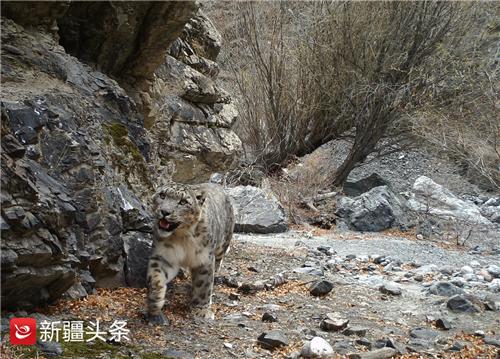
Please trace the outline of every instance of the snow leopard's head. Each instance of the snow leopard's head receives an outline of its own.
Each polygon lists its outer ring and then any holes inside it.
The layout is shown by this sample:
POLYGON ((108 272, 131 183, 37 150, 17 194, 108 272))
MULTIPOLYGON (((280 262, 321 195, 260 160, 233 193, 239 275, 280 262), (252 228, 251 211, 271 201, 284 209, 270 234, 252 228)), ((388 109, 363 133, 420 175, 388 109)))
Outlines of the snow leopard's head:
POLYGON ((167 237, 179 228, 185 227, 189 227, 195 224, 199 221, 201 213, 201 207, 204 201, 203 193, 191 189, 186 185, 172 183, 163 187, 157 191, 153 199, 153 205, 154 213, 157 219, 158 233, 160 237, 167 237))

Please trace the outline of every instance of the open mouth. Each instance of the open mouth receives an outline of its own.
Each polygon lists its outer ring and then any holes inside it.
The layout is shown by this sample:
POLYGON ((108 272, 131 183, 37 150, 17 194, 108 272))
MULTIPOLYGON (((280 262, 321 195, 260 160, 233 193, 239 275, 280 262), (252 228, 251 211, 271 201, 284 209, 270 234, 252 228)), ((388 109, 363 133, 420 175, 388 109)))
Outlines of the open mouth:
POLYGON ((179 225, 178 223, 170 222, 169 221, 165 219, 161 219, 160 221, 159 219, 159 227, 161 230, 168 231, 174 231, 179 225))

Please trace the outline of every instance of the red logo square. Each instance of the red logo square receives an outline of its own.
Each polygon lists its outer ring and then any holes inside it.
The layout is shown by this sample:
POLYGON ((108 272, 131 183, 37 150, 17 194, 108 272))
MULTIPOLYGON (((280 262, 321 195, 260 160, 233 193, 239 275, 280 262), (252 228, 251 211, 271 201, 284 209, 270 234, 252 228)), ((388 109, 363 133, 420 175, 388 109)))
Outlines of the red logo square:
POLYGON ((36 319, 32 318, 12 318, 10 321, 10 341, 12 345, 35 345, 36 341, 36 319))

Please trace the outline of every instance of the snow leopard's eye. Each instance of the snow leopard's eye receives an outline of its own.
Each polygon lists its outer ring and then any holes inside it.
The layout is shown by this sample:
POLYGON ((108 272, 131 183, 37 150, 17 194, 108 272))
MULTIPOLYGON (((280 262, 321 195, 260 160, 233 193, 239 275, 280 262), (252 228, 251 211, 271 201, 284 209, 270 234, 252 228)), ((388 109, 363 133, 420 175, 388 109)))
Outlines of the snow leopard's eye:
POLYGON ((166 196, 165 192, 160 192, 159 196, 160 196, 161 199, 165 199, 166 197, 166 196))
POLYGON ((184 205, 188 203, 186 199, 181 199, 179 202, 180 205, 184 205))

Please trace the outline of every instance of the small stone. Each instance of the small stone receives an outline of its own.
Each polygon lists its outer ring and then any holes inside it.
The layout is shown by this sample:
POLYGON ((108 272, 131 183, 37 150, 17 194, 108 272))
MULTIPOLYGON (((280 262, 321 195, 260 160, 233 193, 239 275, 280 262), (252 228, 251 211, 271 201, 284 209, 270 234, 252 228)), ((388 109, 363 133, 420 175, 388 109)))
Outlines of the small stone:
POLYGON ((390 282, 383 284, 379 289, 379 291, 385 294, 387 294, 397 296, 401 295, 402 292, 400 287, 394 283, 390 282))
POLYGON ((330 358, 334 353, 333 349, 329 343, 324 339, 320 337, 315 337, 310 341, 306 342, 302 348, 301 352, 301 356, 308 359, 311 358, 330 358))
POLYGON ((238 300, 239 302, 240 298, 240 295, 237 293, 230 293, 228 297, 231 300, 238 300))
POLYGON ((249 294, 254 294, 265 289, 265 283, 262 281, 257 281, 255 282, 247 282, 242 284, 238 289, 240 293, 248 295, 249 294))
POLYGON ((325 245, 321 245, 317 247, 317 250, 327 255, 331 255, 329 256, 336 254, 336 251, 330 246, 325 245))
POLYGON ((460 270, 461 273, 465 274, 469 273, 473 273, 474 272, 472 268, 469 266, 463 266, 460 270))
POLYGON ((474 332, 474 336, 482 338, 486 337, 485 336, 485 332, 481 330, 477 330, 474 332))
POLYGON ((452 329, 452 325, 451 324, 448 320, 443 318, 440 318, 435 321, 435 323, 436 327, 443 330, 448 330, 452 329))
POLYGON ((415 274, 413 277, 414 280, 418 282, 422 282, 424 278, 422 274, 415 274))
POLYGON ((342 330, 342 334, 350 336, 351 335, 355 335, 361 337, 362 337, 366 336, 367 330, 366 328, 357 326, 352 326, 354 327, 347 327, 343 332, 342 330))
POLYGON ((452 297, 453 295, 462 294, 465 292, 460 288, 449 282, 438 282, 433 284, 432 284, 430 288, 429 289, 429 293, 436 295, 447 297, 452 297))
POLYGON ((487 268, 488 273, 494 278, 500 278, 500 266, 494 265, 489 265, 487 268))
POLYGON ((454 342, 452 346, 448 348, 448 351, 457 352, 458 352, 465 348, 465 343, 461 342, 454 342))
POLYGON ((233 348, 233 344, 231 343, 225 343, 222 345, 226 348, 231 349, 233 348))
POLYGON ((484 299, 485 310, 496 311, 500 309, 500 298, 497 296, 493 294, 488 294, 484 299))
POLYGON ((257 340, 260 345, 264 348, 269 350, 273 350, 280 347, 289 345, 289 341, 282 331, 278 330, 274 330, 262 333, 257 340))
POLYGON ((447 301, 447 307, 451 310, 455 312, 467 312, 471 313, 476 312, 480 312, 480 308, 464 296, 466 295, 456 295, 452 297, 447 301))
POLYGON ((326 280, 320 280, 322 281, 317 281, 311 285, 310 289, 309 290, 310 294, 314 296, 322 296, 326 295, 330 292, 331 292, 334 286, 333 283, 330 282, 326 280))
POLYGON ((37 340, 36 345, 45 356, 59 356, 63 354, 63 350, 62 345, 58 342, 37 340))
POLYGON ((262 317, 261 320, 264 322, 277 322, 277 317, 271 313, 265 312, 262 317))
POLYGON ((327 318, 323 320, 320 324, 320 328, 325 331, 340 331, 346 328, 350 320, 346 319, 337 317, 331 314, 327 314, 327 318))
POLYGON ((252 266, 249 266, 247 269, 252 272, 257 273, 259 273, 259 271, 256 267, 252 266))
POLYGON ((360 353, 349 354, 348 357, 350 359, 386 359, 394 357, 398 352, 393 348, 385 347, 383 348, 368 352, 360 353))

